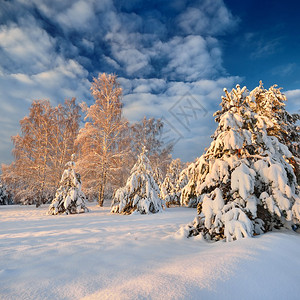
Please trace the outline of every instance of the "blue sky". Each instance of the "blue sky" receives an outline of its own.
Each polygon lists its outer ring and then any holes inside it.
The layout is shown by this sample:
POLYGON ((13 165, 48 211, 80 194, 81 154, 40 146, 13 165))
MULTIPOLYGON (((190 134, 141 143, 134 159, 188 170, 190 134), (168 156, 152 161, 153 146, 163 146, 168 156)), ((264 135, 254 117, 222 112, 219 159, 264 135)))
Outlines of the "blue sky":
POLYGON ((300 85, 300 58, 299 54, 300 38, 299 32, 300 24, 299 16, 300 2, 291 0, 283 1, 276 0, 274 1, 261 1, 255 0, 247 1, 225 0, 225 3, 233 15, 239 18, 239 23, 236 30, 226 36, 223 50, 224 66, 229 73, 237 74, 245 79, 245 84, 251 88, 255 87, 261 78, 267 87, 275 83, 284 88, 284 90, 298 89, 300 85))
POLYGON ((123 88, 124 115, 131 121, 139 120, 145 115, 163 118, 176 141, 173 157, 179 157, 185 161, 191 161, 201 155, 210 142, 210 136, 216 127, 212 114, 218 109, 223 88, 230 89, 238 83, 252 89, 262 80, 266 88, 275 83, 283 87, 289 101, 288 110, 292 112, 299 110, 300 87, 299 34, 300 23, 297 13, 300 8, 296 1, 274 1, 200 0, 150 1, 77 0, 72 1, 50 0, 14 0, 0 2, 0 162, 8 163, 12 160, 10 136, 19 133, 19 120, 25 116, 33 99, 49 99, 54 106, 66 98, 76 97, 78 101, 92 102, 89 91, 91 78, 101 72, 116 73, 123 88))

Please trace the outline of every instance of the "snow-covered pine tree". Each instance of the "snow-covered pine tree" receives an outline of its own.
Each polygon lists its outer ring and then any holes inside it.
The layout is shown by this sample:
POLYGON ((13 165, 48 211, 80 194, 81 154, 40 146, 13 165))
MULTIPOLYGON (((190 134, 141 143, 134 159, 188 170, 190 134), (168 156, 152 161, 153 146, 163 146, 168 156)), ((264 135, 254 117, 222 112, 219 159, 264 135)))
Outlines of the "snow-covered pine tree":
POLYGON ((0 205, 7 205, 12 204, 11 200, 8 193, 7 193, 5 184, 3 184, 0 180, 0 205))
POLYGON ((72 155, 71 161, 68 162, 61 178, 60 185, 56 192, 55 197, 49 207, 48 211, 48 215, 54 215, 64 213, 68 214, 83 213, 88 211, 88 209, 85 205, 86 198, 84 194, 81 190, 81 179, 79 173, 75 173, 74 166, 75 166, 74 159, 74 155, 72 155))
POLYGON ((259 86, 249 93, 252 101, 250 103, 253 110, 265 120, 266 124, 266 128, 268 135, 276 136, 281 143, 285 144, 293 155, 289 160, 292 165, 299 185, 300 183, 300 132, 297 123, 300 119, 300 114, 291 114, 286 111, 285 107, 285 103, 287 100, 286 96, 281 92, 282 88, 279 88, 275 85, 271 86, 268 90, 263 87, 262 81, 261 80, 259 86))
POLYGON ((164 201, 165 201, 166 205, 166 206, 175 205, 180 205, 181 187, 180 183, 183 182, 178 180, 183 178, 181 176, 180 178, 182 167, 182 165, 180 159, 175 159, 171 161, 171 162, 165 178, 161 186, 161 196, 164 201))
POLYGON ((190 171, 188 167, 188 166, 181 171, 177 182, 177 188, 180 192, 180 205, 185 206, 185 204, 181 202, 183 190, 184 188, 188 183, 191 175, 189 171, 190 171))
POLYGON ((136 211, 142 214, 154 213, 162 211, 163 207, 163 200, 159 196, 159 188, 153 177, 153 172, 149 160, 146 155, 146 150, 144 146, 142 151, 138 157, 138 160, 132 169, 131 174, 127 181, 126 185, 115 192, 111 207, 111 212, 116 213, 130 214, 136 211))
POLYGON ((185 203, 191 199, 198 200, 198 217, 190 224, 185 227, 187 236, 200 234, 206 239, 218 240, 223 239, 230 241, 244 237, 248 237, 287 225, 300 221, 300 200, 295 177, 292 167, 287 161, 291 154, 287 147, 278 141, 276 137, 267 135, 266 120, 253 111, 250 106, 251 97, 249 97, 245 86, 241 89, 238 84, 230 93, 224 88, 226 97, 222 97, 222 110, 215 113, 216 120, 219 124, 213 136, 213 140, 208 150, 191 166, 192 176, 188 183, 183 196, 185 203))
POLYGON ((194 191, 195 187, 194 181, 198 179, 195 178, 197 177, 197 173, 195 173, 196 168, 195 167, 195 163, 191 163, 181 172, 180 177, 178 182, 179 182, 181 189, 180 204, 183 206, 192 207, 196 207, 198 203, 198 200, 196 196, 194 191))
POLYGON ((159 188, 160 191, 161 189, 161 187, 163 183, 163 175, 162 170, 158 167, 156 167, 153 171, 153 177, 159 188))
POLYGON ((162 172, 163 177, 165 176, 167 168, 170 163, 171 159, 171 153, 173 149, 173 143, 167 143, 167 145, 162 137, 164 132, 164 124, 162 120, 153 118, 147 119, 145 116, 142 120, 131 125, 130 129, 131 145, 131 151, 134 158, 139 155, 144 145, 148 151, 147 156, 151 163, 154 172, 158 167, 162 172))

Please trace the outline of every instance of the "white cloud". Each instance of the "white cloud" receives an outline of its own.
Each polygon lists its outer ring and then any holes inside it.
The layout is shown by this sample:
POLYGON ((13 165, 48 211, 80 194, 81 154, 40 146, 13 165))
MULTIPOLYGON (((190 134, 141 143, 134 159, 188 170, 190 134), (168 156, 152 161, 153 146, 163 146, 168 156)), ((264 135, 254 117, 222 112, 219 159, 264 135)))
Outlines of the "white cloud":
POLYGON ((88 73, 76 60, 68 59, 56 52, 57 41, 53 38, 44 30, 30 17, 26 20, 23 18, 19 21, 22 26, 12 23, 0 27, 0 59, 1 63, 0 82, 0 135, 2 141, 6 141, 1 145, 0 154, 0 158, 2 162, 8 162, 11 158, 10 154, 12 147, 10 139, 12 135, 16 135, 19 130, 19 121, 28 113, 28 109, 32 100, 37 99, 49 99, 55 105, 59 102, 63 102, 65 98, 77 97, 80 101, 84 100, 89 93, 89 88, 90 84, 87 79, 88 73))
POLYGON ((165 68, 163 68, 162 72, 172 79, 180 79, 186 81, 194 81, 205 78, 211 78, 222 71, 221 61, 221 52, 217 40, 213 38, 204 39, 203 37, 191 35, 186 37, 175 37, 169 42, 162 45, 162 51, 169 57, 169 61, 165 68))
POLYGON ((68 97, 77 97, 78 101, 90 99, 88 73, 84 66, 93 74, 97 72, 108 72, 112 69, 117 71, 121 77, 119 79, 124 92, 124 114, 132 121, 140 120, 144 115, 165 118, 179 130, 184 138, 175 146, 175 154, 188 161, 193 153, 201 154, 201 145, 206 146, 207 135, 214 122, 212 114, 218 107, 223 86, 229 88, 236 84, 238 77, 227 77, 222 66, 222 52, 219 42, 215 37, 233 28, 237 22, 226 8, 223 1, 202 1, 195 6, 186 1, 178 1, 163 4, 180 14, 170 25, 158 6, 154 7, 142 16, 136 13, 120 11, 120 5, 142 5, 144 2, 120 2, 116 6, 112 0, 99 1, 89 0, 68 1, 54 0, 14 0, 15 7, 22 7, 21 11, 15 10, 15 18, 0 27, 0 139, 7 142, 0 150, 0 158, 6 162, 11 148, 10 135, 15 135, 19 128, 18 121, 28 113, 28 107, 33 99, 50 99, 54 105, 68 97), (188 91, 208 112, 204 119, 191 120, 189 132, 170 112, 170 108, 188 91), (38 20, 34 18, 36 9, 43 17, 38 20))
POLYGON ((82 44, 85 49, 89 51, 94 51, 95 47, 94 42, 90 41, 85 38, 82 39, 82 44))
POLYGON ((116 69, 120 69, 121 68, 119 64, 113 59, 108 56, 104 55, 103 56, 103 57, 105 61, 116 69))
MULTIPOLYGON (((21 73, 17 73, 15 74, 11 74, 10 76, 18 81, 22 83, 24 83, 30 85, 28 84, 32 84, 35 82, 26 74, 21 73)), ((2 73, 1 75, 3 75, 2 73)))
POLYGON ((165 79, 155 78, 143 79, 145 78, 137 79, 129 79, 122 77, 118 79, 122 87, 124 94, 146 93, 160 94, 161 93, 165 92, 168 85, 165 79))
POLYGON ((115 54, 116 59, 121 63, 123 63, 125 68, 128 75, 133 75, 137 72, 143 69, 145 69, 144 74, 150 72, 149 67, 150 69, 149 62, 149 57, 140 51, 136 49, 125 49, 117 52, 115 54))
POLYGON ((69 8, 67 10, 57 14, 56 19, 61 26, 65 28, 82 31, 87 31, 90 27, 94 27, 91 25, 96 22, 95 17, 95 11, 93 5, 93 1, 85 1, 81 0, 83 1, 78 1, 76 2, 69 8))
POLYGON ((118 78, 124 90, 124 116, 133 122, 141 119, 145 116, 150 117, 162 118, 172 125, 173 128, 172 135, 176 138, 180 136, 181 138, 174 148, 174 157, 180 157, 186 161, 201 155, 205 147, 208 147, 211 141, 210 136, 216 128, 214 120, 213 113, 220 108, 219 106, 224 87, 230 89, 242 80, 238 77, 223 77, 216 80, 201 80, 193 82, 172 82, 156 79, 140 79, 130 80, 123 78, 118 78), (191 109, 183 113, 189 114, 188 121, 188 125, 179 118, 184 118, 184 115, 175 117, 172 108, 177 105, 188 106, 187 99, 191 96, 198 103, 191 105, 198 108, 194 115, 191 109), (154 91, 158 92, 155 95, 154 91))
POLYGON ((142 75, 140 74, 147 75, 152 71, 152 67, 150 63, 151 55, 150 50, 143 46, 143 41, 144 35, 137 33, 130 33, 124 30, 117 32, 109 32, 105 37, 105 41, 110 45, 112 58, 121 66, 123 67, 126 72, 129 76, 136 76, 137 74, 142 75))
POLYGON ((23 19, 20 23, 25 25, 20 28, 17 24, 3 25, 0 28, 0 46, 3 50, 2 62, 6 60, 10 64, 4 64, 7 69, 11 70, 14 68, 20 71, 24 70, 29 73, 41 72, 50 66, 52 62, 51 55, 54 45, 54 40, 42 29, 36 26, 35 22, 28 22, 28 26, 23 19))
POLYGON ((216 0, 212 1, 208 0, 205 0, 198 3, 197 7, 189 7, 185 10, 178 16, 177 20, 179 27, 183 30, 185 34, 195 34, 207 36, 208 35, 218 35, 223 34, 234 28, 238 24, 238 19, 235 19, 230 12, 224 5, 223 0, 216 0))
POLYGON ((295 71, 296 71, 297 65, 294 63, 287 63, 289 64, 280 65, 275 67, 271 70, 272 74, 277 76, 284 77, 290 75, 295 71))
POLYGON ((265 57, 269 57, 269 56, 277 51, 280 47, 280 39, 276 39, 272 40, 266 42, 264 38, 263 40, 258 41, 257 40, 253 46, 253 49, 255 49, 251 54, 251 58, 253 59, 265 57))
POLYGON ((10 153, 12 148, 11 137, 19 132, 19 122, 24 116, 28 114, 28 109, 33 99, 49 99, 53 105, 57 105, 59 102, 63 102, 67 98, 76 97, 79 102, 85 100, 89 95, 89 90, 90 84, 86 77, 85 72, 73 62, 68 61, 54 69, 30 76, 26 74, 2 74, 0 77, 0 135, 3 142, 0 151, 0 162, 9 162, 11 159, 10 153))
POLYGON ((299 110, 300 104, 299 106, 300 100, 300 89, 296 89, 294 90, 290 90, 283 93, 286 95, 287 99, 288 100, 286 104, 287 110, 291 113, 300 113, 300 108, 299 110))
POLYGON ((281 50, 282 37, 278 36, 276 38, 272 38, 271 40, 270 36, 269 38, 270 32, 249 32, 244 35, 244 40, 241 42, 243 47, 249 49, 249 47, 252 51, 250 55, 251 60, 252 59, 258 59, 266 57, 268 57, 273 54, 281 50))

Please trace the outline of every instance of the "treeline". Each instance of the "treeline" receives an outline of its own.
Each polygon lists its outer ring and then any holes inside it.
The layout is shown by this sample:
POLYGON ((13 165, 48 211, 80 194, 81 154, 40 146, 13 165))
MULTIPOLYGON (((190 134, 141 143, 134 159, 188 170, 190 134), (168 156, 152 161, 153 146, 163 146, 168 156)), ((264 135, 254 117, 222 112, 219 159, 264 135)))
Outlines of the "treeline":
POLYGON ((14 161, 9 165, 2 165, 2 173, 1 180, 6 186, 7 192, 13 197, 14 203, 31 204, 41 205, 52 200, 59 185, 61 175, 67 162, 73 153, 76 153, 77 169, 81 174, 84 191, 90 200, 96 199, 102 207, 105 197, 110 197, 115 189, 125 184, 126 180, 135 161, 143 146, 147 148, 150 161, 158 177, 162 177, 170 163, 171 159, 172 144, 165 145, 161 139, 163 124, 161 120, 152 118, 148 119, 144 118, 139 122, 131 124, 122 116, 122 90, 115 75, 108 75, 104 73, 93 79, 91 87, 91 93, 95 101, 90 107, 86 103, 76 104, 75 98, 53 107, 48 100, 37 100, 33 102, 29 110, 29 114, 20 121, 21 133, 12 137, 14 161), (84 125, 80 130, 80 124, 82 116, 84 120, 84 125))

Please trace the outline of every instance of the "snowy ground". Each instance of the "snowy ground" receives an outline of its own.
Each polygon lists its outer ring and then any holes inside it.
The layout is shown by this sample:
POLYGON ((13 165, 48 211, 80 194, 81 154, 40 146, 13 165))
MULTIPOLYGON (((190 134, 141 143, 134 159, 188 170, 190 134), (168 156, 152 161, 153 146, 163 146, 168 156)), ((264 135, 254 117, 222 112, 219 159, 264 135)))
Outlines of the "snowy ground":
POLYGON ((196 213, 195 209, 183 208, 172 208, 162 213, 151 215, 111 215, 108 208, 100 208, 92 204, 90 213, 76 215, 46 216, 47 206, 38 208, 26 206, 0 206, 0 299, 163 299, 300 299, 300 234, 279 232, 230 243, 207 243, 196 238, 190 239, 181 239, 174 234, 181 225, 192 221, 196 213))

